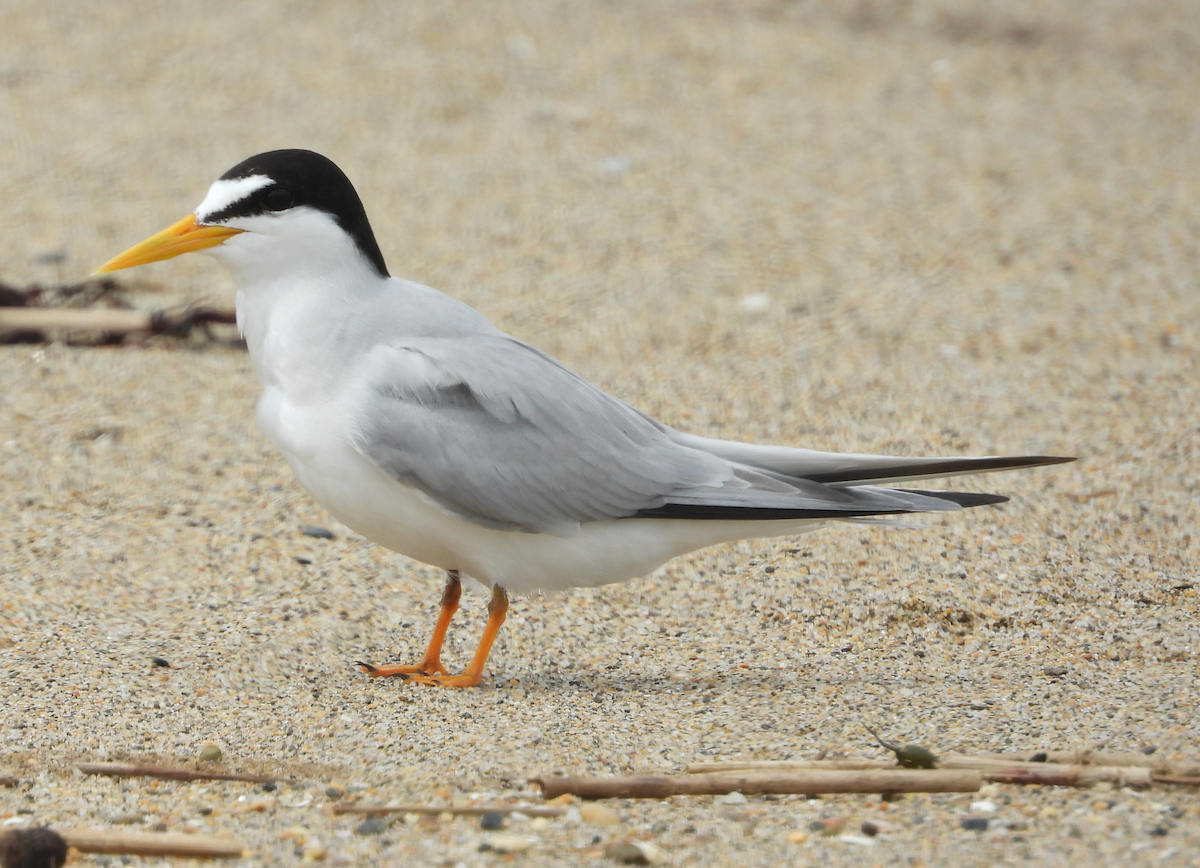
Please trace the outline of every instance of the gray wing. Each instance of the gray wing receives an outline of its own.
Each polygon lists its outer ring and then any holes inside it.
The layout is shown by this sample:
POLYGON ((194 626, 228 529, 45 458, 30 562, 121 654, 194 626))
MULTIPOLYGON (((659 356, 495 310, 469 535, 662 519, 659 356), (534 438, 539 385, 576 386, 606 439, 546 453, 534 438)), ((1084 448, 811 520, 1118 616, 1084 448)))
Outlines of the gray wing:
POLYGON ((960 508, 959 502, 915 492, 868 487, 839 488, 734 460, 679 441, 682 435, 596 388, 534 348, 501 334, 446 338, 415 338, 373 348, 363 375, 366 386, 355 421, 355 447, 395 479, 420 489, 448 512, 488 527, 572 535, 582 522, 640 516, 683 517, 740 518, 832 518, 960 508))
POLYGON ((622 402, 603 393, 540 352, 503 334, 448 338, 415 338, 375 348, 371 354, 368 391, 358 413, 356 448, 393 477, 425 492, 447 511, 486 526, 570 535, 582 522, 623 517, 665 502, 665 495, 681 488, 720 486, 734 476, 727 461, 673 442, 664 428, 622 402))

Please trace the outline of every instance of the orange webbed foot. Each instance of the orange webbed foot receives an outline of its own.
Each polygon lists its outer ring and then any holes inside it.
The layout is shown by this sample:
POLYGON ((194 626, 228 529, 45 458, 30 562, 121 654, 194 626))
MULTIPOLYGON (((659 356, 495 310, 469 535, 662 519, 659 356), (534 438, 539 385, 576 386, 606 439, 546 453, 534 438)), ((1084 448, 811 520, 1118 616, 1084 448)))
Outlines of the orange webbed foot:
POLYGON ((448 671, 443 667, 439 661, 429 661, 414 665, 408 665, 388 664, 377 666, 361 661, 356 661, 355 665, 359 666, 368 676, 373 678, 399 676, 429 676, 438 674, 449 675, 448 671))

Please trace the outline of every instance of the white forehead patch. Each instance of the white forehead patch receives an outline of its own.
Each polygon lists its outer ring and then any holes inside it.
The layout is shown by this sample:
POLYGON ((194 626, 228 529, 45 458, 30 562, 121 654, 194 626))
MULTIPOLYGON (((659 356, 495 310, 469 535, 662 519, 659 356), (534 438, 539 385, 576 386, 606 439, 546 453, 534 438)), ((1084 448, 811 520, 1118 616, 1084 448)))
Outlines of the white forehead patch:
POLYGON ((242 178, 215 181, 211 186, 205 198, 195 210, 197 221, 203 223, 206 217, 219 212, 272 183, 272 179, 265 175, 253 175, 242 178))

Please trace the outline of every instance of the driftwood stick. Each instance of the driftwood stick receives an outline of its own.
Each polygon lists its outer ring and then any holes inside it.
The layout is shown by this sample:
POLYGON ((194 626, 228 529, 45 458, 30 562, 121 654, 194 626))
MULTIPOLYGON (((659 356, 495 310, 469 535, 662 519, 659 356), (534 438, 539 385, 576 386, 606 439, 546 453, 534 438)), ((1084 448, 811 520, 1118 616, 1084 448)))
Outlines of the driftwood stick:
POLYGON ((152 330, 152 314, 142 311, 114 308, 91 309, 23 307, 1 307, 0 312, 0 331, 33 331, 56 330, 111 332, 119 333, 147 332, 152 330))
POLYGON ((87 308, 0 307, 0 333, 29 331, 42 332, 49 330, 82 331, 117 334, 154 333, 186 331, 193 326, 202 326, 209 323, 234 324, 237 316, 231 311, 191 306, 163 311, 144 311, 116 308, 87 308))
POLYGON ((185 781, 206 780, 226 780, 256 783, 273 783, 281 780, 280 776, 229 773, 210 771, 197 771, 185 768, 109 762, 83 763, 76 764, 80 771, 86 774, 103 775, 119 777, 146 776, 185 781))
MULTIPOLYGON (((1001 783, 1019 783, 1087 787, 1106 781, 1119 786, 1146 787, 1152 783, 1151 769, 1143 768, 1033 762, 1025 762, 1011 758, 988 755, 948 755, 937 759, 937 769, 979 770, 986 781, 1001 783)), ((877 761, 840 759, 830 761, 820 760, 720 762, 688 765, 684 770, 689 774, 729 772, 756 773, 806 770, 867 769, 893 772, 903 770, 895 764, 877 761)))
POLYGON ((1152 771, 1152 780, 1157 783, 1164 783, 1200 786, 1200 776, 1178 775, 1168 774, 1152 771))
POLYGON ((829 760, 735 761, 723 761, 687 764, 684 770, 685 774, 709 774, 745 772, 789 771, 812 770, 898 770, 902 768, 894 762, 881 760, 833 759, 829 760))
POLYGON ((389 804, 385 805, 373 804, 339 804, 332 806, 333 814, 368 814, 409 813, 427 815, 438 815, 442 813, 471 816, 492 813, 508 814, 519 812, 531 817, 558 817, 567 813, 565 808, 546 806, 528 806, 500 805, 482 806, 478 805, 462 806, 401 805, 389 804))
POLYGON ((60 833, 68 845, 82 852, 152 856, 176 856, 198 858, 241 858, 244 850, 242 844, 232 839, 208 835, 176 833, 150 833, 84 829, 71 829, 60 833))
POLYGON ((1082 750, 1080 751, 1034 751, 1015 754, 978 754, 982 758, 1010 761, 1012 760, 1029 761, 1035 756, 1042 762, 1072 765, 1076 764, 1118 767, 1138 767, 1149 768, 1166 774, 1188 776, 1200 776, 1200 761, 1173 761, 1168 758, 1140 753, 1119 753, 1082 750))
POLYGON ((1142 788, 1151 786, 1153 774, 1152 770, 1142 768, 1075 765, 1040 763, 1026 763, 988 769, 980 772, 988 782, 1001 783, 1089 788, 1100 782, 1107 782, 1119 786, 1142 788))
POLYGON ((1089 787, 1101 782, 1108 782, 1120 786, 1145 787, 1151 784, 1152 770, 1148 768, 1071 764, 1043 762, 1025 762, 985 755, 948 755, 937 760, 939 768, 975 769, 981 771, 986 779, 993 782, 1018 783, 1033 783, 1064 786, 1089 787))
POLYGON ((606 777, 558 777, 534 778, 529 781, 540 787, 546 799, 569 793, 585 798, 664 798, 674 795, 716 795, 739 791, 745 794, 811 794, 910 792, 976 792, 983 782, 980 773, 972 770, 871 770, 814 770, 787 772, 674 775, 645 775, 606 777))

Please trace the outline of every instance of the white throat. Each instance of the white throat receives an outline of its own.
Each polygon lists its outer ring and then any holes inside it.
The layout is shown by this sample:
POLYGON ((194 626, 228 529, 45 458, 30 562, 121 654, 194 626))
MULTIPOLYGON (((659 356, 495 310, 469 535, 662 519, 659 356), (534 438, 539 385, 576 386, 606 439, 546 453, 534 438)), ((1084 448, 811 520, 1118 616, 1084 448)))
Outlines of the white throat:
POLYGON ((319 392, 334 385, 332 379, 340 365, 336 348, 357 303, 380 288, 384 280, 336 221, 324 212, 302 206, 283 212, 228 219, 222 223, 245 231, 206 251, 227 266, 237 287, 237 320, 263 387, 277 387, 301 400, 301 392, 319 392))

